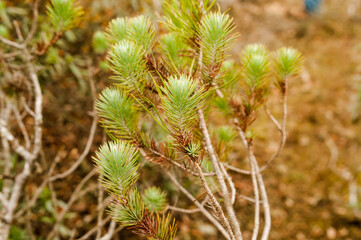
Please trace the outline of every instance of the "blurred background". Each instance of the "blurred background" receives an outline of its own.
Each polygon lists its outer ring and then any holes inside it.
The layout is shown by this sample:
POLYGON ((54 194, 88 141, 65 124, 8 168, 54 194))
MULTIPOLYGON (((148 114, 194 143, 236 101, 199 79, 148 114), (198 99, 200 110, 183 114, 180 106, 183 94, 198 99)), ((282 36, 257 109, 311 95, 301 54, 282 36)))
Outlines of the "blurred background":
MULTIPOLYGON (((361 0, 323 0, 317 8, 317 1, 308 0, 307 11, 303 0, 219 0, 220 7, 230 13, 234 20, 240 35, 230 54, 237 59, 245 45, 252 43, 264 43, 271 51, 285 45, 300 49, 306 59, 305 68, 300 77, 290 82, 288 129, 287 143, 280 156, 263 175, 270 200, 273 224, 270 239, 361 239, 361 123, 360 119, 361 97, 361 0)), ((143 14, 151 17, 157 27, 157 12, 161 12, 161 0, 82 0, 79 4, 85 8, 84 18, 78 27, 70 31, 40 59, 41 67, 40 78, 44 96, 43 159, 49 166, 61 149, 64 154, 54 170, 54 174, 66 171, 80 155, 88 141, 92 118, 89 114, 93 107, 89 71, 97 93, 110 84, 109 73, 104 67, 105 54, 94 48, 94 32, 105 29, 109 21, 116 17, 143 14)), ((44 188, 34 208, 28 217, 32 223, 33 238, 27 232, 24 219, 18 218, 12 229, 11 239, 45 239, 55 222, 55 215, 69 199, 75 188, 94 167, 91 156, 105 138, 103 130, 98 126, 88 155, 76 170, 67 177, 44 188), (53 196, 50 192, 55 192, 59 202, 54 210, 51 203, 53 196)), ((97 177, 93 176, 86 184, 86 192, 70 206, 69 214, 62 220, 62 230, 57 239, 69 239, 81 237, 96 225, 99 195, 97 177)), ((178 239, 217 239, 216 231, 200 214, 185 215, 173 214, 179 222, 178 239)), ((271 128, 271 124, 262 124, 262 117, 256 130, 259 140, 257 146, 259 157, 272 154, 279 140, 275 129, 271 128)), ((1 26, 7 26, 8 20, 29 14, 28 1, 9 0, 3 1, 8 8, 1 13, 1 26)), ((244 228, 252 229, 252 203, 240 200, 237 207, 244 228)), ((25 192, 31 196, 46 174, 40 167, 26 185, 25 192)), ((151 166, 146 166, 142 173, 142 178, 167 185, 157 170, 151 166)), ((238 175, 235 179, 237 188, 245 195, 252 193, 250 178, 238 175)), ((119 230, 113 239, 136 239, 129 230, 119 230)), ((182 194, 174 193, 170 201, 182 201, 182 194)), ((277 116, 279 102, 275 101, 270 106, 277 116)), ((45 12, 46 1, 41 1, 40 12, 45 12)), ((21 91, 21 75, 16 90, 21 91)), ((251 236, 251 232, 244 232, 246 240, 251 236)))

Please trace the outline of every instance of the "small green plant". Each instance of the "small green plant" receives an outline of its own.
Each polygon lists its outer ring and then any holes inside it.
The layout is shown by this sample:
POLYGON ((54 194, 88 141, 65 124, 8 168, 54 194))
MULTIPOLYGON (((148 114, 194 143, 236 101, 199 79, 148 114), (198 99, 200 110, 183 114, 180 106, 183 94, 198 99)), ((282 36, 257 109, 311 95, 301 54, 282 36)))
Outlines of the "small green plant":
POLYGON ((299 74, 303 61, 299 52, 291 48, 282 48, 274 52, 269 52, 265 46, 257 44, 247 46, 240 57, 241 62, 226 60, 229 50, 237 37, 232 18, 228 15, 213 7, 215 1, 176 0, 163 0, 162 26, 168 32, 158 37, 149 18, 142 16, 131 18, 118 18, 111 21, 105 33, 109 46, 108 59, 110 68, 113 73, 114 86, 106 89, 100 95, 97 105, 102 125, 112 140, 101 147, 94 158, 97 166, 102 176, 101 180, 114 199, 110 206, 110 212, 114 219, 122 225, 129 227, 136 233, 151 239, 174 239, 176 233, 177 225, 166 210, 188 213, 193 210, 167 206, 166 193, 154 186, 145 190, 137 182, 140 172, 140 161, 148 161, 159 166, 161 172, 165 173, 173 183, 221 233, 225 239, 242 239, 241 224, 234 207, 236 192, 230 171, 251 175, 254 189, 255 216, 252 239, 257 239, 259 234, 261 200, 264 211, 264 227, 261 239, 268 239, 271 225, 270 209, 267 195, 261 172, 278 156, 286 140, 287 90, 289 80, 299 74), (278 150, 262 168, 254 155, 253 142, 256 136, 252 128, 262 105, 264 107, 273 84, 279 88, 283 101, 283 118, 281 123, 265 108, 268 115, 282 135, 278 150), (250 171, 242 170, 229 164, 230 160, 226 152, 231 149, 230 143, 239 135, 248 153, 250 171), (191 192, 184 188, 176 177, 175 171, 183 171, 193 178, 199 187, 199 192, 191 192), (218 108, 223 115, 225 125, 211 132, 207 121, 212 120, 211 113, 207 120, 205 113, 214 112, 218 108), (149 119, 159 127, 146 130, 143 126, 149 119), (206 196, 202 203, 196 196, 206 196))

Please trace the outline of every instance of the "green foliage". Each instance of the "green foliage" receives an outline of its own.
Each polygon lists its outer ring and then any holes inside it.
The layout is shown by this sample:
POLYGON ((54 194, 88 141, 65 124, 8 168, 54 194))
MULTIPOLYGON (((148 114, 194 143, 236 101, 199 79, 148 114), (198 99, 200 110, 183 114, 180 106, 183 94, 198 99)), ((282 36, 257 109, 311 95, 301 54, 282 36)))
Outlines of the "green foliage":
POLYGON ((112 78, 118 81, 120 87, 127 91, 133 91, 141 93, 143 88, 147 70, 146 69, 146 63, 143 57, 144 52, 141 47, 128 40, 122 40, 117 44, 112 47, 109 55, 110 69, 114 72, 115 76, 112 78))
POLYGON ((228 89, 226 90, 232 92, 235 90, 237 90, 235 86, 237 78, 239 77, 240 70, 238 64, 236 64, 234 60, 225 60, 223 63, 220 71, 221 79, 224 81, 220 83, 221 85, 219 86, 228 89))
POLYGON ((0 36, 5 37, 3 38, 8 38, 9 36, 10 35, 8 30, 6 26, 1 24, 0 25, 0 36))
POLYGON ((152 213, 156 213, 162 211, 163 211, 167 204, 166 195, 162 190, 156 187, 151 187, 147 189, 146 189, 142 197, 144 203, 147 209, 152 213))
POLYGON ((116 88, 106 88, 101 94, 96 104, 97 109, 100 116, 103 127, 107 129, 108 134, 110 134, 114 137, 117 138, 130 141, 136 139, 137 135, 138 112, 136 108, 133 103, 133 100, 126 96, 127 95, 116 88))
POLYGON ((224 142, 227 143, 231 142, 234 138, 236 135, 236 133, 232 127, 228 126, 222 126, 217 129, 217 133, 219 140, 224 142))
POLYGON ((194 143, 196 142, 191 142, 184 148, 186 153, 186 154, 194 159, 198 158, 199 154, 201 151, 201 144, 198 142, 194 143))
POLYGON ((246 113, 246 115, 249 115, 264 102, 268 88, 270 76, 270 64, 269 55, 266 49, 263 45, 252 45, 247 47, 243 53, 242 59, 243 59, 245 66, 244 71, 242 75, 244 80, 243 84, 245 88, 246 95, 243 101, 246 113))
POLYGON ((248 64, 247 63, 252 56, 259 55, 263 56, 267 56, 268 55, 268 51, 266 47, 264 45, 260 44, 248 44, 243 52, 242 60, 244 64, 248 64))
POLYGON ((81 7, 76 3, 75 4, 75 0, 51 0, 49 5, 47 5, 47 9, 48 15, 53 26, 57 31, 64 31, 73 28, 77 23, 78 19, 83 13, 83 11, 81 7))
POLYGON ((203 13, 202 9, 199 6, 195 1, 183 0, 178 1, 176 0, 165 0, 162 2, 164 18, 163 22, 170 32, 174 32, 179 33, 183 40, 192 47, 195 46, 194 41, 196 35, 199 22, 203 13))
POLYGON ((93 36, 92 43, 93 48, 96 53, 105 53, 108 48, 107 40, 105 34, 101 31, 96 31, 93 36))
POLYGON ((235 39, 235 35, 232 35, 234 28, 232 21, 228 14, 217 12, 210 12, 203 17, 199 29, 200 43, 200 47, 203 53, 203 74, 204 76, 203 81, 208 84, 212 82, 218 74, 224 60, 225 54, 230 47, 232 43, 235 39))
POLYGON ((154 239, 154 240, 158 239, 165 240, 173 240, 175 237, 177 229, 177 225, 174 219, 173 218, 173 222, 170 214, 165 215, 164 213, 161 218, 160 215, 157 215, 156 228, 156 237, 154 238, 148 238, 150 239, 154 239))
POLYGON ((122 199, 116 200, 110 204, 110 212, 114 219, 122 225, 125 226, 134 226, 138 224, 142 221, 144 213, 144 205, 142 201, 139 193, 137 189, 135 187, 129 194, 126 199, 127 200, 122 199))
POLYGON ((132 41, 140 46, 142 46, 143 50, 147 52, 148 54, 150 50, 151 50, 154 43, 154 38, 155 32, 154 27, 153 27, 149 18, 141 15, 141 16, 136 17, 131 19, 128 29, 129 33, 128 38, 132 41))
POLYGON ((141 47, 142 50, 149 53, 154 43, 154 39, 155 31, 153 27, 149 18, 144 16, 139 16, 134 18, 117 18, 111 21, 106 31, 108 40, 110 44, 114 44, 121 41, 125 39, 128 40, 141 47))
POLYGON ((232 109, 229 104, 227 99, 226 98, 222 98, 218 97, 215 99, 215 103, 218 109, 227 116, 232 115, 232 109))
POLYGON ((301 72, 303 65, 303 58, 300 52, 296 49, 287 47, 283 47, 276 52, 274 57, 275 61, 275 69, 278 81, 283 82, 286 78, 290 78, 294 76, 299 74, 301 72))
POLYGON ((139 156, 138 151, 129 144, 125 142, 119 141, 113 141, 104 144, 100 148, 96 153, 94 160, 99 169, 99 171, 103 176, 102 181, 106 189, 117 196, 127 196, 129 192, 138 178, 139 174, 137 170, 139 166, 139 156))
POLYGON ((185 52, 188 48, 186 44, 183 42, 181 37, 177 33, 173 32, 161 36, 160 45, 163 54, 168 63, 168 65, 173 71, 177 72, 185 68, 187 62, 186 58, 181 56, 182 53, 185 54, 185 52))
POLYGON ((172 127, 175 132, 182 133, 187 133, 191 131, 197 123, 197 117, 198 119, 197 111, 199 107, 201 107, 204 98, 204 94, 202 93, 202 89, 197 89, 197 82, 193 79, 185 75, 181 75, 180 77, 173 77, 168 78, 168 82, 165 83, 165 87, 162 87, 163 94, 161 94, 162 104, 162 108, 163 108, 168 121, 172 127))
POLYGON ((25 229, 20 228, 14 225, 12 225, 10 229, 10 234, 9 239, 12 240, 30 240, 31 238, 27 233, 25 229))
POLYGON ((127 27, 129 24, 129 19, 127 18, 115 18, 117 19, 113 19, 109 24, 106 30, 108 40, 110 44, 114 44, 126 38, 127 34, 127 27))
POLYGON ((267 52, 266 48, 262 45, 252 45, 247 47, 243 53, 243 57, 242 58, 245 65, 245 69, 243 75, 245 82, 246 86, 248 87, 250 91, 256 91, 266 87, 268 83, 269 79, 270 67, 270 63, 267 52))

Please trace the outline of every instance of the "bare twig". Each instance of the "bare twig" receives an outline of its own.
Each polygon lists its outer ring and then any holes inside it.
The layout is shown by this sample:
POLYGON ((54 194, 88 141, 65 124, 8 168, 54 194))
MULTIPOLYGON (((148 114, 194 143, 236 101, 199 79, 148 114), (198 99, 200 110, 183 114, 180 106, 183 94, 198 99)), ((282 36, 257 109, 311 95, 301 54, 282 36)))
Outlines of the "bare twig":
POLYGON ((277 150, 267 162, 267 163, 260 168, 261 172, 268 168, 271 163, 278 157, 286 142, 287 135, 286 130, 286 122, 288 113, 287 106, 288 83, 287 79, 285 79, 283 96, 282 100, 283 106, 283 111, 282 124, 280 125, 273 115, 269 112, 267 108, 265 108, 267 114, 273 123, 274 123, 281 134, 281 139, 277 150))
POLYGON ((47 174, 42 182, 37 189, 33 196, 30 200, 26 208, 24 208, 20 210, 15 214, 15 218, 16 218, 20 217, 23 213, 34 206, 41 193, 46 185, 48 184, 50 177, 55 169, 55 168, 58 162, 59 163, 63 156, 62 152, 58 152, 58 153, 54 159, 54 160, 50 166, 47 174))
MULTIPOLYGON (((268 238, 271 227, 271 217, 269 204, 266 189, 264 184, 262 175, 259 168, 256 158, 253 152, 253 149, 251 143, 247 140, 245 135, 241 128, 237 126, 237 129, 242 141, 247 149, 251 163, 253 163, 254 164, 256 176, 258 181, 259 189, 261 193, 262 202, 263 204, 264 214, 265 224, 262 235, 261 239, 263 240, 267 240, 268 238)), ((238 120, 236 119, 235 118, 236 125, 238 125, 236 121, 238 120)))
POLYGON ((25 147, 28 151, 30 149, 30 145, 31 145, 29 137, 25 126, 15 105, 11 104, 12 109, 14 113, 16 119, 19 127, 23 135, 25 143, 25 147))
POLYGON ((235 172, 247 175, 251 175, 251 171, 240 169, 224 162, 222 162, 222 166, 223 165, 230 170, 235 172))
POLYGON ((186 209, 173 206, 167 206, 165 210, 169 210, 183 213, 187 214, 191 214, 200 212, 201 210, 199 208, 193 209, 186 209))
POLYGON ((36 32, 38 26, 37 21, 38 23, 38 12, 39 0, 35 0, 34 2, 33 9, 33 17, 30 31, 27 36, 23 44, 26 47, 33 38, 36 32))
POLYGON ((90 230, 85 234, 81 237, 76 240, 85 240, 89 239, 90 236, 97 232, 97 231, 99 227, 103 227, 106 223, 110 221, 111 217, 112 216, 109 216, 102 221, 102 225, 100 226, 98 226, 98 225, 93 228, 90 230))
MULTIPOLYGON (((256 200, 252 198, 242 195, 238 195, 238 197, 247 201, 254 203, 256 202, 256 200)), ((262 204, 262 201, 259 201, 260 204, 262 204)))
POLYGON ((236 195, 236 191, 233 180, 224 167, 222 163, 221 162, 220 167, 221 169, 223 174, 226 179, 228 184, 231 189, 231 203, 233 204, 235 203, 236 195))
POLYGON ((201 203, 196 200, 196 198, 183 187, 172 174, 167 171, 166 172, 166 173, 169 178, 178 189, 199 208, 203 215, 208 218, 208 219, 222 234, 225 238, 229 240, 231 239, 227 232, 219 222, 205 209, 201 203))
MULTIPOLYGON (((181 164, 167 157, 161 153, 153 149, 149 148, 145 149, 155 154, 164 159, 175 166, 189 173, 194 176, 198 176, 200 175, 196 172, 195 172, 181 164)), ((207 177, 210 176, 215 176, 215 173, 211 172, 209 173, 203 173, 203 175, 207 177)))
POLYGON ((15 19, 13 22, 13 24, 14 26, 18 37, 20 41, 24 41, 24 39, 22 33, 20 29, 19 24, 15 19))
POLYGON ((24 45, 22 44, 20 44, 16 42, 9 40, 5 38, 0 35, 0 40, 2 43, 15 48, 20 49, 24 49, 24 45))
POLYGON ((219 161, 214 150, 209 134, 204 117, 203 111, 204 110, 200 109, 198 110, 200 122, 200 127, 202 131, 204 139, 206 143, 207 151, 211 160, 213 167, 214 170, 217 176, 218 183, 219 183, 222 194, 224 198, 225 205, 227 212, 228 216, 230 217, 230 221, 232 225, 233 230, 235 233, 236 239, 242 239, 242 234, 240 229, 240 225, 233 208, 232 203, 230 198, 230 194, 228 190, 224 179, 223 174, 220 168, 219 161))
POLYGON ((99 239, 101 236, 101 229, 103 217, 103 213, 102 206, 104 192, 103 187, 101 181, 98 181, 98 203, 97 210, 98 214, 97 219, 97 224, 98 228, 97 232, 96 239, 99 239))
MULTIPOLYGON (((6 106, 1 109, 0 129, 0 133, 2 142, 3 152, 3 164, 4 162, 3 169, 3 175, 8 176, 10 175, 11 171, 11 158, 10 147, 9 142, 6 136, 4 136, 2 131, 1 130, 1 122, 6 126, 8 124, 11 112, 11 107, 7 100, 5 102, 6 106)), ((7 199, 10 193, 10 187, 11 181, 8 179, 4 179, 3 184, 2 190, 3 198, 5 198, 7 203, 7 199)), ((4 203, 3 206, 5 205, 4 203)))
POLYGON ((112 237, 115 231, 116 222, 113 219, 110 224, 109 229, 106 235, 105 235, 101 238, 99 239, 102 240, 110 240, 112 237))
MULTIPOLYGON (((255 199, 255 209, 254 226, 252 236, 252 240, 257 240, 259 228, 260 218, 260 207, 259 192, 256 175, 256 163, 254 162, 255 160, 254 158, 250 156, 249 159, 251 167, 252 177, 253 188, 255 199)), ((251 145, 249 145, 249 153, 251 153, 252 152, 251 145)))
POLYGON ((204 176, 203 176, 201 167, 197 164, 195 164, 197 170, 201 180, 203 186, 207 193, 210 200, 211 205, 214 209, 224 226, 225 226, 228 233, 231 237, 233 239, 234 239, 233 232, 228 220, 224 214, 223 210, 221 206, 215 197, 210 188, 204 176))

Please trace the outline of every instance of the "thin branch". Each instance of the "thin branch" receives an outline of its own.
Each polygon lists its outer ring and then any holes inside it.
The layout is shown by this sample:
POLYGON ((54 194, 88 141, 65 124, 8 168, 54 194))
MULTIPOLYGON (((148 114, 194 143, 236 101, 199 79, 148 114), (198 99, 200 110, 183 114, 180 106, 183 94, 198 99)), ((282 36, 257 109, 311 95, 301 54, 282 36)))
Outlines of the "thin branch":
POLYGON ((102 205, 104 193, 101 181, 98 181, 98 201, 97 210, 98 214, 97 219, 97 224, 98 228, 97 232, 96 239, 99 239, 101 236, 101 229, 103 217, 103 214, 102 205))
POLYGON ((115 232, 116 222, 113 220, 112 220, 109 227, 108 233, 101 238, 99 239, 102 240, 110 240, 115 232))
POLYGON ((0 120, 0 134, 9 142, 10 142, 14 151, 26 160, 28 159, 32 159, 33 158, 33 154, 27 150, 24 146, 22 146, 19 142, 10 132, 6 127, 4 122, 1 118, 0 120))
POLYGON ((169 210, 183 213, 187 214, 191 214, 200 212, 201 210, 199 208, 193 209, 186 209, 173 206, 167 206, 165 210, 169 210))
POLYGON ((24 41, 24 39, 22 33, 20 29, 19 24, 15 19, 13 22, 13 24, 14 26, 18 37, 20 41, 24 41))
MULTIPOLYGON (((257 240, 259 230, 260 218, 260 207, 259 192, 256 175, 256 163, 254 158, 250 156, 249 159, 251 167, 252 177, 252 181, 255 199, 255 207, 254 226, 252 236, 252 240, 257 240)), ((248 152, 251 153, 252 151, 251 146, 249 143, 249 148, 248 152)))
POLYGON ((25 143, 25 148, 29 150, 30 148, 31 143, 30 142, 29 136, 27 132, 26 128, 23 122, 17 109, 15 105, 11 104, 12 109, 14 113, 16 119, 19 127, 23 135, 25 143))
POLYGON ((38 24, 37 25, 38 19, 38 12, 39 0, 35 0, 34 2, 33 11, 33 17, 30 31, 27 36, 23 44, 26 47, 33 38, 36 32, 38 24))
MULTIPOLYGON (((145 149, 155 154, 164 159, 175 166, 191 174, 191 175, 196 176, 198 177, 199 175, 198 173, 193 171, 188 168, 187 168, 183 165, 167 157, 161 153, 150 148, 145 149)), ((203 173, 203 175, 208 177, 209 176, 215 176, 216 174, 212 172, 208 173, 203 173)))
POLYGON ((222 194, 224 198, 224 201, 228 216, 230 217, 230 221, 235 232, 236 238, 242 240, 242 234, 240 229, 240 225, 237 218, 231 202, 230 195, 229 191, 228 190, 224 179, 223 174, 220 168, 219 161, 214 150, 210 137, 204 117, 203 110, 199 108, 198 113, 199 113, 200 127, 202 131, 204 139, 206 143, 206 147, 213 166, 213 168, 217 176, 218 183, 219 183, 222 194))
POLYGON ((230 170, 235 172, 247 175, 251 175, 251 171, 240 169, 224 162, 222 162, 222 166, 223 165, 230 170))
POLYGON ((63 156, 62 152, 58 152, 49 168, 48 172, 44 179, 40 185, 37 189, 33 196, 29 202, 26 208, 23 208, 20 210, 15 214, 15 218, 19 218, 23 213, 34 206, 41 193, 46 185, 48 184, 50 177, 55 169, 56 165, 59 163, 63 156))
MULTIPOLYGON (((10 147, 8 139, 4 136, 3 135, 1 129, 1 124, 0 127, 0 132, 3 150, 3 175, 8 177, 11 173, 11 166, 12 166, 11 162, 11 158, 10 147)), ((6 106, 7 107, 2 107, 1 112, 1 114, 0 125, 2 121, 4 125, 7 126, 10 116, 11 112, 11 108, 10 104, 6 101, 5 100, 6 106)), ((3 197, 7 199, 10 193, 11 189, 11 181, 8 179, 4 179, 2 189, 3 197)), ((3 203, 3 210, 5 210, 5 206, 3 203)))
POLYGON ((227 240, 231 240, 231 239, 227 232, 219 222, 202 206, 191 193, 182 186, 172 174, 167 171, 166 172, 166 173, 169 178, 178 189, 182 191, 181 192, 197 206, 205 217, 207 217, 210 222, 218 229, 227 240))
POLYGON ((342 178, 348 181, 352 181, 354 177, 353 177, 351 173, 345 169, 340 169, 342 168, 337 167, 337 161, 339 157, 339 152, 337 147, 335 143, 332 138, 328 137, 325 142, 330 152, 330 160, 328 165, 331 170, 336 174, 342 178))
POLYGON ((28 113, 33 117, 35 117, 35 113, 33 112, 27 104, 24 97, 21 97, 21 101, 26 112, 28 113))
POLYGON ((232 229, 228 220, 224 214, 223 210, 221 206, 215 197, 210 188, 204 176, 203 176, 201 167, 197 164, 195 164, 197 170, 201 180, 202 184, 208 195, 210 199, 211 204, 224 226, 225 226, 228 233, 231 237, 232 238, 234 238, 233 234, 232 229))
POLYGON ((90 230, 85 234, 81 237, 76 240, 85 240, 89 239, 90 236, 97 232, 98 228, 103 226, 108 222, 110 221, 111 217, 112 216, 109 216, 102 221, 102 225, 100 226, 98 226, 98 225, 93 228, 90 230))
POLYGON ((266 112, 267 114, 280 132, 281 134, 281 138, 278 149, 277 150, 267 162, 267 163, 260 168, 261 172, 268 168, 271 163, 278 157, 286 142, 287 135, 286 130, 286 122, 288 113, 287 106, 288 84, 288 83, 287 79, 285 79, 283 96, 282 100, 283 106, 283 113, 282 122, 281 126, 278 122, 268 110, 266 107, 266 112))
MULTIPOLYGON (((270 232, 271 226, 271 219, 270 208, 267 194, 262 175, 259 168, 255 155, 254 155, 252 146, 250 142, 248 142, 244 133, 240 127, 236 124, 237 126, 237 130, 244 144, 248 151, 250 160, 254 165, 259 186, 259 189, 261 193, 261 196, 263 204, 264 214, 265 224, 262 235, 261 240, 267 240, 270 232)), ((233 120, 236 122, 237 120, 238 119, 233 120)))
POLYGON ((282 132, 282 128, 280 124, 277 120, 272 114, 269 110, 265 104, 264 109, 267 115, 277 128, 280 132, 282 132))
POLYGON ((19 49, 24 49, 24 45, 22 44, 20 44, 18 43, 5 38, 0 35, 0 40, 3 44, 19 49))
MULTIPOLYGON (((255 199, 242 195, 238 195, 239 198, 240 196, 240 198, 250 202, 254 203, 257 201, 255 199)), ((259 201, 260 204, 262 204, 262 201, 259 201)))
POLYGON ((225 177, 229 186, 231 189, 231 203, 233 204, 235 203, 236 195, 236 191, 233 180, 224 167, 224 166, 221 162, 220 167, 221 169, 223 174, 225 177))

